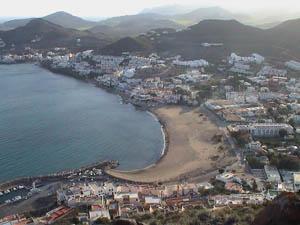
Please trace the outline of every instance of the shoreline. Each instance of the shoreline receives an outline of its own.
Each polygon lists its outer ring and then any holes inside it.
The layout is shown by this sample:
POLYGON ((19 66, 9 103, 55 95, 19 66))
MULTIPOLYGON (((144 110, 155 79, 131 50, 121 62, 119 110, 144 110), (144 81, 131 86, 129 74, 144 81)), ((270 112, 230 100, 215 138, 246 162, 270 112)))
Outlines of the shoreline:
MULTIPOLYGON (((146 112, 152 116, 160 125, 161 127, 161 131, 163 138, 163 142, 164 142, 162 150, 159 158, 156 162, 149 165, 145 167, 140 169, 128 170, 124 170, 114 169, 114 171, 117 171, 123 173, 132 173, 141 171, 149 169, 156 166, 158 164, 165 158, 168 153, 169 147, 169 137, 168 132, 166 127, 165 122, 163 122, 161 118, 157 115, 156 114, 153 109, 148 109, 146 112)), ((113 176, 108 173, 105 173, 115 178, 122 179, 122 178, 115 177, 113 176)))
POLYGON ((205 116, 199 116, 200 108, 180 106, 166 106, 152 109, 151 111, 158 119, 163 126, 166 134, 166 143, 168 144, 164 153, 160 159, 154 164, 145 168, 137 170, 126 171, 115 169, 109 169, 105 172, 111 176, 126 181, 142 183, 155 183, 159 182, 166 183, 170 182, 190 179, 207 180, 215 174, 219 168, 225 168, 233 163, 233 159, 230 155, 229 151, 225 150, 221 152, 217 149, 223 143, 214 143, 211 138, 217 133, 221 132, 217 126, 205 116), (212 159, 218 155, 218 160, 212 159))
MULTIPOLYGON (((160 123, 161 131, 163 138, 163 147, 161 153, 160 159, 158 161, 167 153, 168 149, 168 141, 169 143, 168 137, 168 133, 166 129, 163 121, 161 121, 161 119, 156 115, 154 111, 150 111, 152 110, 150 109, 146 111, 148 113, 158 122, 160 123)), ((155 164, 158 162, 154 163, 155 164)))
MULTIPOLYGON (((137 110, 143 111, 147 113, 152 116, 154 120, 160 124, 163 141, 163 146, 160 155, 159 159, 154 163, 153 163, 141 169, 143 170, 154 166, 161 161, 163 157, 167 154, 168 150, 168 135, 163 121, 159 118, 151 107, 147 107, 143 106, 141 107, 134 104, 128 101, 128 96, 118 91, 102 86, 98 85, 93 79, 81 79, 75 74, 64 73, 52 70, 40 64, 37 64, 33 62, 23 62, 25 63, 5 64, 0 65, 9 65, 11 66, 17 64, 27 64, 34 65, 58 75, 66 76, 92 85, 106 92, 119 97, 119 104, 129 104, 133 106, 137 110)), ((23 183, 28 183, 28 181, 34 181, 34 180, 51 178, 60 179, 64 179, 64 177, 73 173, 79 172, 83 170, 86 170, 93 167, 97 167, 99 165, 110 163, 114 168, 116 164, 114 159, 110 161, 102 161, 95 163, 90 163, 92 164, 82 166, 78 168, 70 169, 64 169, 60 171, 47 174, 43 175, 32 176, 20 177, 0 182, 0 191, 4 187, 12 186, 16 184, 23 183)), ((140 168, 135 170, 130 170, 131 172, 141 170, 140 168)), ((110 176, 109 174, 105 173, 104 169, 104 173, 110 176)))
POLYGON ((93 79, 85 79, 79 78, 77 74, 64 73, 62 72, 53 70, 41 64, 39 64, 40 67, 56 74, 71 77, 77 80, 91 84, 100 89, 107 92, 108 93, 118 96, 120 99, 120 104, 129 104, 131 105, 137 110, 143 111, 147 113, 153 117, 153 119, 159 123, 161 127, 161 131, 164 144, 159 158, 156 162, 149 165, 145 167, 140 169, 130 170, 119 170, 117 171, 128 172, 132 172, 136 171, 145 170, 155 166, 166 156, 168 152, 169 142, 169 137, 168 132, 166 128, 166 122, 161 119, 155 112, 155 108, 165 107, 163 106, 150 107, 143 105, 144 106, 137 105, 133 103, 128 100, 129 99, 127 95, 126 94, 111 88, 101 85, 100 85, 93 79))
POLYGON ((18 186, 16 185, 27 183, 31 183, 36 180, 50 181, 57 180, 63 180, 67 178, 68 176, 88 170, 95 169, 93 168, 105 170, 105 168, 109 167, 110 168, 114 168, 117 164, 118 162, 113 160, 109 161, 104 160, 106 161, 101 161, 89 164, 89 165, 82 166, 78 168, 72 169, 66 169, 58 172, 50 173, 45 175, 31 176, 21 177, 6 181, 1 182, 0 185, 0 191, 8 188, 14 186, 18 186))
MULTIPOLYGON (((179 122, 173 118, 174 121, 169 121, 170 118, 165 116, 169 114, 167 111, 165 115, 158 112, 160 110, 165 110, 175 108, 184 111, 196 111, 196 108, 179 105, 149 106, 140 106, 130 102, 125 93, 106 87, 97 84, 94 79, 79 79, 76 74, 63 74, 65 73, 50 70, 41 65, 37 65, 44 69, 54 73, 71 77, 77 80, 91 84, 107 92, 120 97, 120 104, 131 104, 137 110, 145 111, 160 123, 162 135, 164 143, 159 159, 154 163, 141 169, 131 170, 126 171, 117 169, 117 167, 104 169, 104 174, 109 176, 112 179, 118 179, 124 181, 143 183, 168 182, 168 181, 177 180, 188 177, 193 178, 197 176, 204 176, 208 173, 216 170, 217 166, 208 166, 207 163, 212 161, 208 158, 201 162, 207 166, 203 168, 195 167, 194 163, 190 162, 196 159, 189 155, 183 155, 179 152, 174 156, 174 142, 170 149, 170 144, 171 140, 174 141, 174 136, 181 140, 188 133, 193 136, 192 129, 198 129, 197 127, 187 126, 184 132, 178 131, 176 135, 170 127, 170 126, 177 127, 179 122), (151 180, 147 178, 140 179, 129 176, 132 175, 146 173, 157 169, 157 167, 161 167, 161 164, 168 164, 168 166, 164 166, 163 171, 156 171, 156 175, 165 172, 165 179, 163 176, 159 176, 159 178, 151 180), (178 161, 178 163, 183 163, 182 168, 173 168, 170 164, 170 154, 173 155, 173 160, 178 161), (189 160, 183 159, 190 156, 189 160), (170 132, 174 134, 170 138, 170 132), (169 171, 170 175, 166 174, 166 171, 169 171), (179 157, 183 158, 181 162, 179 157), (177 176, 173 176, 175 172, 177 176), (170 179, 171 173, 173 177, 170 179), (126 174, 129 175, 127 178, 126 174)), ((187 145, 186 140, 182 140, 183 144, 179 142, 176 143, 184 149, 192 147, 187 145)), ((196 123, 199 115, 194 112, 190 115, 196 123)), ((204 148, 210 148, 207 141, 203 142, 204 148)), ((194 141, 201 149, 203 146, 199 145, 195 139, 194 141)), ((179 121, 182 120, 182 116, 178 115, 179 121)), ((208 126, 213 123, 209 120, 208 126)), ((193 145, 194 152, 192 155, 196 152, 193 145)), ((206 129, 205 125, 202 129, 206 129)), ((201 134, 205 136, 205 132, 201 134)), ((189 120, 186 117, 185 120, 189 120)), ((46 175, 41 177, 47 177, 46 175)))

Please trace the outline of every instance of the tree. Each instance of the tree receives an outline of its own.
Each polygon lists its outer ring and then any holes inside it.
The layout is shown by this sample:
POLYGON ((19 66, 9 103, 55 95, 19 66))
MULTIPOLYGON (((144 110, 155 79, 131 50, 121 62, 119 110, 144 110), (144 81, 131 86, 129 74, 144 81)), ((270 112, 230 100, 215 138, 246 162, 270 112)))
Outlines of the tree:
POLYGON ((288 134, 288 132, 284 129, 280 129, 279 132, 279 136, 282 138, 286 137, 288 134))
POLYGON ((217 171, 221 174, 225 172, 225 170, 221 168, 222 169, 220 169, 217 171))
POLYGON ((258 186, 255 179, 253 179, 252 188, 253 191, 256 192, 258 188, 258 186))
POLYGON ((207 196, 209 194, 209 190, 205 189, 204 187, 200 187, 198 190, 199 195, 202 196, 207 196))
POLYGON ((110 222, 111 221, 107 218, 101 217, 94 221, 94 224, 100 224, 98 225, 103 224, 109 224, 110 222))
POLYGON ((295 127, 295 125, 296 125, 294 120, 291 118, 288 122, 291 126, 295 127))

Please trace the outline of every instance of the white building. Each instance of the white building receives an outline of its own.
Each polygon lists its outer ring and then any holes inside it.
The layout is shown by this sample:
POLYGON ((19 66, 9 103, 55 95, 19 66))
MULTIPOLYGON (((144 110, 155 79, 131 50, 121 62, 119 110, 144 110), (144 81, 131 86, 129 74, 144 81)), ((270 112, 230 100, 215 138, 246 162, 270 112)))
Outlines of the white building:
POLYGON ((220 47, 224 45, 223 43, 210 43, 204 42, 206 43, 201 43, 201 46, 206 47, 220 47))
POLYGON ((238 131, 245 131, 249 132, 252 136, 257 137, 279 137, 280 135, 280 130, 284 130, 287 131, 288 134, 292 134, 295 132, 294 131, 292 126, 288 124, 272 123, 253 123, 255 124, 245 125, 237 125, 236 127, 238 131))
POLYGON ((176 59, 178 60, 174 60, 173 63, 175 65, 182 66, 193 67, 191 68, 205 67, 209 66, 209 64, 206 60, 202 59, 196 60, 187 61, 183 61, 176 59))
POLYGON ((135 74, 135 68, 130 68, 132 69, 127 69, 123 70, 123 71, 122 75, 127 78, 132 78, 135 74))
POLYGON ((276 183, 280 183, 282 181, 281 178, 281 177, 277 168, 276 167, 268 166, 270 165, 265 165, 264 168, 267 179, 267 181, 276 183))
POLYGON ((6 45, 4 41, 0 38, 0 48, 4 48, 6 45))
POLYGON ((238 103, 245 103, 246 101, 246 97, 244 92, 226 92, 226 100, 233 101, 231 102, 238 103))
POLYGON ((240 56, 235 53, 231 53, 230 57, 229 58, 229 63, 231 64, 235 64, 233 63, 238 62, 251 63, 262 64, 264 62, 265 58, 262 56, 256 53, 253 53, 251 56, 245 57, 240 56))
POLYGON ((240 62, 235 62, 233 66, 229 71, 233 73, 241 74, 246 75, 253 75, 253 72, 250 71, 250 66, 246 64, 244 64, 240 62))
POLYGON ((295 61, 291 60, 292 61, 289 61, 285 63, 286 67, 293 70, 300 71, 300 62, 295 61))
POLYGON ((262 146, 260 142, 258 141, 253 141, 249 143, 248 146, 248 147, 250 151, 255 151, 253 152, 260 150, 262 146))
POLYGON ((274 92, 259 92, 259 100, 264 101, 270 101, 278 99, 283 99, 284 97, 284 95, 280 93, 274 92))
POLYGON ((216 176, 216 180, 220 181, 225 183, 233 179, 234 178, 234 174, 230 173, 221 173, 223 174, 219 174, 216 176))
POLYGON ((294 172, 293 175, 294 190, 296 192, 300 191, 300 172, 294 172))
POLYGON ((161 198, 152 196, 149 196, 145 197, 145 204, 152 205, 156 205, 161 204, 161 198))
POLYGON ((125 204, 135 204, 139 202, 139 197, 138 193, 129 192, 127 193, 117 193, 114 195, 114 199, 119 202, 125 204))
POLYGON ((269 76, 269 77, 273 76, 282 77, 286 77, 287 75, 287 70, 277 69, 274 68, 270 66, 264 66, 257 74, 257 76, 269 76))
POLYGON ((90 211, 89 212, 89 216, 91 221, 94 221, 98 219, 99 218, 104 218, 111 219, 109 212, 107 209, 96 209, 98 210, 90 211))

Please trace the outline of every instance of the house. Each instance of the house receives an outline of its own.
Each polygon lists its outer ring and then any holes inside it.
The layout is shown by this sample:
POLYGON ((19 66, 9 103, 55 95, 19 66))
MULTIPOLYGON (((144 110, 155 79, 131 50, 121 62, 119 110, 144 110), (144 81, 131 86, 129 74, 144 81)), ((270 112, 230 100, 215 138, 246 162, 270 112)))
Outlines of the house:
POLYGON ((229 58, 229 63, 232 64, 236 62, 252 63, 261 64, 264 62, 265 58, 262 56, 256 53, 254 53, 250 56, 243 57, 238 55, 235 53, 231 53, 230 57, 229 58))
POLYGON ((243 192, 243 188, 242 185, 238 184, 234 182, 227 182, 225 185, 225 189, 232 192, 236 192, 241 193, 243 192))
POLYGON ((161 198, 153 196, 149 196, 145 197, 145 204, 148 205, 156 205, 161 204, 161 200, 162 202, 161 198))
POLYGON ((89 212, 89 216, 91 221, 94 221, 98 219, 99 218, 104 218, 111 219, 109 212, 109 210, 99 205, 93 205, 92 204, 91 209, 89 212))
POLYGON ((178 60, 174 60, 173 63, 175 65, 180 66, 193 67, 191 68, 205 67, 209 66, 209 64, 206 60, 202 59, 197 60, 185 61, 181 61, 177 59, 178 60))
POLYGON ((294 190, 296 192, 300 191, 300 172, 294 172, 293 175, 294 190))
POLYGON ((139 195, 140 194, 136 193, 129 192, 127 193, 116 193, 114 196, 114 200, 116 200, 118 202, 125 204, 135 204, 139 203, 140 200, 139 195))
POLYGON ((285 66, 288 68, 296 71, 300 71, 300 62, 299 62, 292 60, 287 62, 286 61, 285 66))
POLYGON ((226 92, 226 100, 233 101, 231 102, 238 103, 244 103, 246 102, 246 98, 245 93, 241 92, 226 92))
POLYGON ((229 70, 230 72, 240 74, 249 75, 253 75, 253 72, 250 71, 250 67, 251 66, 240 63, 234 63, 233 67, 229 70))
POLYGON ((259 100, 264 101, 272 101, 278 99, 283 99, 284 97, 285 96, 279 93, 273 92, 259 92, 259 100))
POLYGON ((216 180, 226 183, 228 181, 233 179, 234 175, 235 174, 229 173, 221 173, 223 174, 219 174, 216 176, 216 180))
POLYGON ((4 48, 6 45, 4 41, 0 38, 0 48, 4 48))
POLYGON ((274 77, 272 76, 281 77, 286 77, 287 75, 287 70, 277 69, 276 69, 271 66, 264 66, 257 74, 258 78, 259 76, 270 77, 274 77))
POLYGON ((250 151, 254 151, 255 152, 261 150, 262 146, 260 142, 258 141, 253 141, 248 144, 248 148, 250 151))
POLYGON ((281 177, 277 168, 272 166, 266 165, 265 164, 264 169, 267 179, 267 181, 274 183, 280 183, 282 181, 281 178, 281 177))
POLYGON ((271 138, 278 137, 280 136, 280 132, 281 130, 285 130, 287 133, 288 134, 293 134, 294 132, 293 128, 292 126, 288 124, 274 123, 252 123, 254 124, 246 125, 237 125, 234 129, 234 130, 239 131, 244 131, 248 132, 254 137, 264 137, 271 138))

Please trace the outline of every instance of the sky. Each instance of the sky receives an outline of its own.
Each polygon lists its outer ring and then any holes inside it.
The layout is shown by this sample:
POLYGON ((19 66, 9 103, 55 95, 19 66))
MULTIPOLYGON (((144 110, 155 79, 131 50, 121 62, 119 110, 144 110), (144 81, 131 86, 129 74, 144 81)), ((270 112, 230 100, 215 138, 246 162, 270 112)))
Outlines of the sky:
POLYGON ((219 6, 234 12, 239 12, 244 13, 248 11, 254 11, 270 9, 275 10, 280 10, 300 11, 300 0, 183 0, 107 0, 0 0, 0 17, 41 17, 57 11, 65 11, 81 17, 110 17, 114 16, 135 14, 140 12, 145 8, 150 8, 165 5, 183 4, 188 5, 194 5, 197 7, 219 6))

